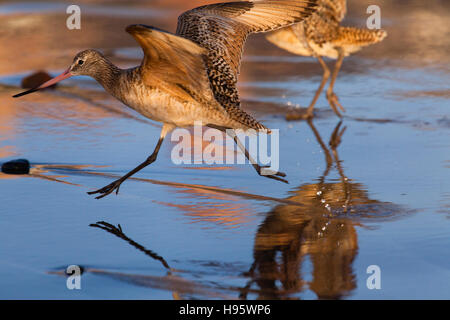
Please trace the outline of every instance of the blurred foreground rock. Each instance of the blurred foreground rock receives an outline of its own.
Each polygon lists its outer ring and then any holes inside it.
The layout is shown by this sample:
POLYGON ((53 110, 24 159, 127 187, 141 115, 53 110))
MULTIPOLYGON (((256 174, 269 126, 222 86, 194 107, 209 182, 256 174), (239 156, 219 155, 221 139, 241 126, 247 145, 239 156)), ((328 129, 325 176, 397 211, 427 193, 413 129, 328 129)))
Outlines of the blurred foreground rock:
MULTIPOLYGON (((44 71, 38 71, 22 79, 21 86, 22 88, 26 89, 30 89, 35 88, 46 82, 51 79, 52 79, 51 75, 44 71)), ((48 87, 53 89, 55 88, 57 84, 48 87)))

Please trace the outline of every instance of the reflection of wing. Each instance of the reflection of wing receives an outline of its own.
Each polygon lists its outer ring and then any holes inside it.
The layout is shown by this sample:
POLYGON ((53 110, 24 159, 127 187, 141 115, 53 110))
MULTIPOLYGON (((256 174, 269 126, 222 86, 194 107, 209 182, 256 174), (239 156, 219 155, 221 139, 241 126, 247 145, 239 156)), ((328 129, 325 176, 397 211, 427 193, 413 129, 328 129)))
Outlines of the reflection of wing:
MULTIPOLYGON (((163 80, 173 84, 177 84, 179 88, 178 92, 171 92, 177 96, 182 96, 189 99, 189 94, 203 91, 208 83, 202 56, 206 53, 206 50, 190 40, 178 36, 149 26, 141 25, 130 25, 126 29, 137 41, 143 50, 144 54, 141 71, 145 83, 150 85, 155 81, 161 82, 163 80), (166 71, 171 69, 171 73, 166 71)), ((177 90, 177 87, 169 86, 173 90, 177 90)))
POLYGON ((247 36, 251 33, 269 31, 298 22, 311 14, 314 10, 316 0, 267 0, 251 2, 249 1, 222 3, 199 7, 184 13, 179 17, 177 34, 193 41, 208 51, 206 60, 208 75, 215 98, 227 111, 230 115, 239 114, 240 101, 236 87, 237 78, 239 73, 242 52, 247 36))

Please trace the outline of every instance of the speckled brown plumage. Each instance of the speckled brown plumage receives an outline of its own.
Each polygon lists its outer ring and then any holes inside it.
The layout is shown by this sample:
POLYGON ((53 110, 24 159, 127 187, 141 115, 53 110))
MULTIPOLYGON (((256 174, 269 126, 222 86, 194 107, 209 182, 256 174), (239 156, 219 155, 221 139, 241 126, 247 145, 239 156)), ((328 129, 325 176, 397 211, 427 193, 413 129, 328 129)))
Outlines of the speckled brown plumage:
POLYGON ((267 39, 274 44, 292 53, 305 56, 313 56, 318 59, 325 71, 321 84, 316 94, 307 111, 307 117, 312 117, 313 108, 317 100, 319 95, 330 75, 330 72, 321 57, 326 57, 334 59, 338 59, 327 94, 330 105, 337 115, 340 116, 337 106, 344 111, 333 91, 334 83, 341 65, 343 58, 351 54, 360 50, 364 47, 381 41, 386 37, 387 33, 383 30, 371 30, 352 27, 344 27, 340 25, 347 11, 346 6, 346 0, 318 0, 318 10, 305 20, 295 25, 291 26, 272 32, 267 35, 267 39))

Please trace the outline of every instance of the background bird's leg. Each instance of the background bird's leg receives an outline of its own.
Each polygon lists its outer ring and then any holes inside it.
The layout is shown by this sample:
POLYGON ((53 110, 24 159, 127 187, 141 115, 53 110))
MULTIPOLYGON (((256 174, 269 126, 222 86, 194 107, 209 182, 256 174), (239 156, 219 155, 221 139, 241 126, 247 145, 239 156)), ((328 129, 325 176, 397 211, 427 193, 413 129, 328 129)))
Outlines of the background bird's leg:
POLYGON ((341 115, 338 110, 337 107, 338 107, 344 112, 346 111, 345 110, 338 100, 338 98, 334 92, 334 85, 343 62, 344 57, 344 53, 341 47, 337 49, 339 54, 339 55, 332 74, 330 84, 328 89, 327 90, 327 98, 329 103, 331 107, 338 116, 341 117, 341 115))
POLYGON ((306 29, 306 25, 302 23, 303 24, 293 25, 292 29, 298 40, 304 44, 302 45, 309 49, 311 56, 317 58, 322 67, 324 71, 321 83, 313 99, 307 109, 306 114, 306 119, 313 118, 313 113, 314 107, 330 76, 330 71, 328 67, 322 58, 322 57, 317 54, 311 46, 308 40, 306 35, 307 31, 306 29))
POLYGON ((314 55, 318 60, 322 67, 324 71, 321 83, 319 87, 316 92, 316 93, 307 110, 307 117, 312 119, 313 115, 313 110, 316 103, 322 91, 330 76, 330 71, 328 67, 324 61, 321 57, 315 54, 314 55))
POLYGON ((261 167, 251 156, 248 151, 238 138, 234 130, 230 128, 220 127, 212 125, 207 125, 209 126, 216 129, 221 131, 224 132, 231 137, 244 154, 245 156, 250 162, 259 175, 265 177, 276 180, 286 183, 288 183, 288 181, 284 179, 280 178, 281 177, 286 177, 286 174, 281 172, 277 172, 273 174, 267 175, 264 174, 263 169, 266 167, 261 167))
POLYGON ((98 199, 102 198, 110 194, 116 189, 116 194, 118 194, 120 186, 124 181, 133 175, 152 163, 156 161, 159 150, 165 137, 174 127, 168 125, 164 125, 161 131, 160 138, 153 152, 145 161, 125 175, 119 179, 115 181, 101 189, 92 192, 88 192, 90 195, 99 193, 101 195, 95 198, 98 199))

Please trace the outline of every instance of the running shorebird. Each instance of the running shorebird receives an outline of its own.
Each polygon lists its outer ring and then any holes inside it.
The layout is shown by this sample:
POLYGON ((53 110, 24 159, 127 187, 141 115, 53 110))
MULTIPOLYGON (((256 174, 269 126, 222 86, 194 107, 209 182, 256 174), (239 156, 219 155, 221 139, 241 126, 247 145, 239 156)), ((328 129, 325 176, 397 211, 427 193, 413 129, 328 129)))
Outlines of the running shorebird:
POLYGON ((176 34, 145 25, 130 25, 126 29, 136 40, 143 49, 144 57, 140 66, 125 70, 118 68, 96 50, 85 50, 76 55, 71 66, 62 74, 38 87, 14 96, 18 97, 47 87, 75 75, 85 75, 93 77, 113 96, 146 117, 163 123, 159 140, 153 153, 141 164, 121 178, 102 188, 88 194, 100 194, 97 199, 119 190, 120 185, 128 178, 155 161, 165 136, 175 128, 190 126, 199 121, 208 126, 228 133, 251 162, 258 174, 279 181, 286 182, 284 172, 269 172, 253 161, 245 148, 229 129, 252 129, 269 132, 271 131, 240 108, 240 101, 236 85, 244 43, 249 34, 274 30, 300 22, 315 11, 317 0, 255 0, 249 1, 222 3, 202 6, 183 13, 179 18, 176 34))
POLYGON ((336 95, 333 90, 336 79, 345 57, 360 50, 364 47, 382 41, 388 34, 383 30, 371 30, 340 26, 340 22, 344 19, 347 11, 346 4, 346 0, 317 0, 318 10, 308 18, 300 23, 270 33, 266 36, 267 40, 279 47, 292 53, 304 56, 312 56, 318 59, 324 71, 321 83, 317 91, 306 112, 306 118, 313 118, 313 109, 325 85, 331 76, 330 84, 327 90, 327 99, 331 107, 336 114, 341 117, 338 107, 345 112, 336 95), (337 60, 332 74, 321 57, 326 57, 337 60))

